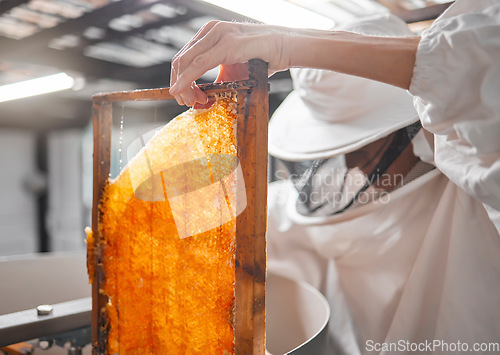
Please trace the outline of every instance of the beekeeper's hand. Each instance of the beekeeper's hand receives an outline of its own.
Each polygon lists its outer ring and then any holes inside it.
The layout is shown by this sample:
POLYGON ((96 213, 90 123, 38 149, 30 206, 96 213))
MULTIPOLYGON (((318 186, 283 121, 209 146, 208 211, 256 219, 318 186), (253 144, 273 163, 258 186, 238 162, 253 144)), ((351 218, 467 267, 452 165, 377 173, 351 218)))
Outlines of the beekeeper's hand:
POLYGON ((229 81, 242 80, 248 78, 248 68, 247 63, 249 59, 259 58, 269 63, 269 74, 289 68, 289 63, 284 53, 285 38, 289 35, 289 28, 257 24, 211 21, 202 27, 198 33, 173 58, 171 70, 171 87, 170 92, 176 99, 179 104, 191 106, 196 103, 203 104, 207 102, 207 96, 196 86, 195 81, 209 70, 221 65, 219 76, 216 81, 229 81))
POLYGON ((236 80, 243 79, 248 75, 246 64, 250 59, 258 58, 268 62, 270 74, 293 67, 305 67, 330 70, 379 81, 403 88, 408 90, 411 80, 415 61, 415 57, 420 37, 416 36, 402 37, 385 37, 369 36, 343 31, 328 31, 290 28, 257 24, 212 21, 205 25, 173 58, 171 72, 171 87, 170 92, 176 99, 179 104, 191 106, 196 103, 205 104, 208 98, 196 85, 195 81, 209 70, 219 65, 229 73, 223 80, 236 80))
MULTIPOLYGON (((225 65, 219 65, 219 72, 215 82, 235 81, 248 79, 249 74, 248 69, 248 63, 237 63, 239 64, 225 65)), ((211 106, 215 99, 210 100, 212 101, 207 101, 204 103, 200 103, 200 101, 195 102, 193 106, 196 109, 203 108, 207 108, 211 106)), ((201 94, 206 95, 196 86, 193 87, 196 92, 201 92, 201 94)), ((207 100, 205 95, 205 99, 203 100, 207 100)))

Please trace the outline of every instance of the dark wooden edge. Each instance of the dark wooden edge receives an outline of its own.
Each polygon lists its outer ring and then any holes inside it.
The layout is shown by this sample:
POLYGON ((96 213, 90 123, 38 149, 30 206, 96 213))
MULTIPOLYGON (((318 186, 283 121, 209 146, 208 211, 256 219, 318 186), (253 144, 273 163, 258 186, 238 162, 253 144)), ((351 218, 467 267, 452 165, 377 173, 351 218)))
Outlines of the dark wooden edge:
POLYGON ((244 112, 238 111, 237 125, 237 152, 243 173, 247 204, 245 210, 236 218, 236 249, 235 272, 235 311, 234 318, 235 340, 235 354, 265 354, 265 292, 266 270, 266 254, 268 159, 267 147, 268 117, 268 76, 267 63, 260 60, 255 59, 249 62, 250 80, 254 80, 256 84, 246 95, 240 91, 237 96, 238 104, 238 110, 244 108, 244 112))
MULTIPOLYGON (((169 88, 158 88, 154 89, 149 89, 126 91, 94 94, 92 98, 94 102, 104 102, 133 101, 143 101, 166 100, 173 100, 174 98, 169 92, 169 88)), ((251 80, 243 80, 241 81, 227 82, 203 84, 199 85, 200 89, 204 91, 208 96, 212 96, 217 93, 245 89, 251 89, 255 83, 251 80)))
POLYGON ((94 271, 92 287, 92 315, 91 319, 92 335, 92 354, 105 354, 106 326, 106 311, 107 297, 98 291, 102 288, 103 277, 102 260, 101 236, 99 228, 100 214, 100 203, 104 189, 108 180, 110 171, 110 160, 112 121, 112 104, 109 102, 93 102, 93 123, 94 139, 93 162, 93 194, 92 217, 92 229, 94 236, 94 271))

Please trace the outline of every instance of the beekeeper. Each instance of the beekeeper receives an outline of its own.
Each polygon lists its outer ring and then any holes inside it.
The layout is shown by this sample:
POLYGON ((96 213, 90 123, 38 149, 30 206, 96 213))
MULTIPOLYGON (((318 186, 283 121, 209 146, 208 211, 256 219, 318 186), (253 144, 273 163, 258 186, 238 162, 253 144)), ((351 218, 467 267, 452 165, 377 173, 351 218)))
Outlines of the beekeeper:
POLYGON ((172 92, 180 103, 191 104, 206 100, 191 82, 213 65, 196 51, 209 43, 211 48, 234 47, 217 60, 233 71, 233 79, 241 73, 234 64, 256 57, 269 61, 271 71, 297 66, 318 68, 327 70, 292 70, 295 89, 271 119, 269 152, 283 160, 289 179, 270 188, 268 238, 269 268, 276 272, 307 281, 322 291, 328 298, 332 311, 329 328, 332 348, 338 354, 418 352, 423 353, 498 353, 500 344, 500 158, 500 5, 498 1, 457 1, 420 37, 403 35, 403 26, 398 32, 395 19, 389 16, 382 28, 389 28, 393 35, 377 36, 360 35, 352 32, 370 32, 370 22, 351 24, 347 32, 293 31, 275 27, 232 24, 222 25, 232 38, 224 40, 215 23, 203 29, 180 53, 172 65, 172 92), (329 70, 370 78, 409 90, 413 97, 415 113, 405 91, 389 86, 336 73, 329 70), (310 49, 289 52, 298 42, 310 49), (184 67, 188 58, 202 58, 184 67), (266 49, 264 43, 270 43, 269 54, 260 56, 266 49), (270 47, 280 43, 276 54, 270 47), (424 129, 419 129, 419 117, 424 129))
MULTIPOLYGON (((325 294, 331 307, 330 334, 332 351, 339 354, 384 353, 386 349, 401 353, 415 350, 454 353, 459 341, 472 349, 474 343, 500 342, 500 308, 500 238, 483 205, 452 182, 433 164, 432 140, 427 140, 409 94, 403 90, 386 84, 324 70, 293 68, 294 90, 273 115, 269 129, 269 153, 279 159, 284 168, 276 172, 287 179, 269 188, 268 268, 275 273, 309 282, 325 294)), ((407 29, 403 23, 391 16, 370 19, 348 25, 346 29, 358 32, 403 35, 407 29)))

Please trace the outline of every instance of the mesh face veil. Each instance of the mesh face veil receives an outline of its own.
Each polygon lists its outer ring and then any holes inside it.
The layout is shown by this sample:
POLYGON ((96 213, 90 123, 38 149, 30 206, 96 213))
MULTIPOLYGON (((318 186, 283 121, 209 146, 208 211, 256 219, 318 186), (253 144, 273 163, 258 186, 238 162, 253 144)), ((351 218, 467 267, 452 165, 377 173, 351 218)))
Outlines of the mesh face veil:
POLYGON ((416 122, 377 142, 376 146, 373 152, 369 154, 362 154, 350 153, 346 155, 341 155, 326 159, 321 159, 304 162, 296 162, 282 161, 288 171, 290 177, 298 192, 298 196, 296 205, 298 213, 308 216, 326 216, 341 213, 349 209, 380 199, 385 195, 403 185, 404 179, 403 174, 388 174, 388 170, 400 155, 408 146, 421 127, 420 122, 416 122))

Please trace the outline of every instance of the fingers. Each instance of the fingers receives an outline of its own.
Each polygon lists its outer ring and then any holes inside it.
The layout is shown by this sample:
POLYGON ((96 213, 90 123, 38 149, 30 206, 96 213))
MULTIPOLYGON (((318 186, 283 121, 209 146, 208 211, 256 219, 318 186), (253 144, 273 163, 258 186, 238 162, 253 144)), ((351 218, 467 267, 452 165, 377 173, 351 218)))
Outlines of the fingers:
POLYGON ((195 103, 193 106, 194 109, 206 109, 210 107, 216 100, 214 97, 211 97, 205 104, 195 103))
MULTIPOLYGON (((190 53, 186 53, 184 59, 186 64, 179 63, 179 69, 177 69, 180 74, 179 74, 175 83, 172 87, 172 94, 174 95, 183 93, 191 85, 193 78, 198 78, 200 77, 209 70, 215 68, 221 63, 225 62, 225 58, 223 53, 220 52, 225 50, 221 49, 221 45, 217 47, 214 47, 198 55, 192 59, 190 53)), ((196 48, 191 49, 196 51, 196 48)))
POLYGON ((179 105, 193 106, 197 103, 201 104, 205 104, 208 102, 208 98, 206 94, 197 86, 195 82, 192 82, 188 89, 183 91, 179 94, 174 96, 177 101, 179 105))
POLYGON ((174 59, 179 56, 183 53, 195 43, 205 36, 219 21, 213 20, 202 26, 200 29, 190 41, 184 45, 182 49, 175 55, 173 59, 174 59))
POLYGON ((195 81, 209 70, 221 64, 223 69, 219 75, 218 80, 230 81, 246 79, 248 74, 247 61, 256 57, 268 62, 272 71, 287 69, 282 67, 281 53, 283 30, 275 26, 222 22, 212 21, 205 25, 176 55, 172 61, 170 93, 175 97, 178 103, 190 106, 196 104, 205 104, 207 100, 206 95, 196 86, 195 81))
POLYGON ((209 70, 214 68, 218 65, 223 63, 226 59, 226 54, 229 49, 226 45, 226 41, 227 34, 224 34, 221 29, 223 23, 219 22, 210 28, 208 26, 196 36, 199 36, 193 39, 188 46, 185 46, 183 50, 175 56, 172 62, 171 93, 176 96, 190 87, 192 81, 197 79, 209 70))
POLYGON ((171 82, 171 87, 175 86, 180 72, 185 63, 189 63, 198 55, 211 48, 218 39, 217 31, 211 31, 220 21, 211 21, 202 27, 194 37, 174 56, 172 61, 171 82))
POLYGON ((219 41, 217 45, 200 54, 190 61, 193 56, 189 51, 196 51, 196 45, 186 52, 183 58, 188 64, 178 63, 177 75, 177 79, 175 83, 171 88, 171 95, 181 95, 186 103, 194 98, 194 93, 190 92, 192 87, 192 78, 199 78, 208 70, 212 69, 221 64, 222 71, 219 75, 216 81, 231 81, 248 79, 248 66, 246 57, 251 54, 253 47, 244 45, 248 40, 244 38, 235 39, 227 36, 219 41), (228 56, 231 51, 231 47, 237 42, 242 44, 242 48, 237 55, 228 56))
POLYGON ((207 102, 207 98, 205 94, 198 88, 194 82, 192 83, 187 92, 181 95, 172 90, 172 86, 174 86, 177 81, 178 73, 178 69, 179 65, 177 65, 180 57, 191 47, 206 35, 219 21, 210 21, 201 28, 197 33, 174 57, 172 61, 171 71, 170 76, 170 83, 171 85, 170 92, 175 98, 179 105, 188 105, 198 101, 201 105, 207 102))

